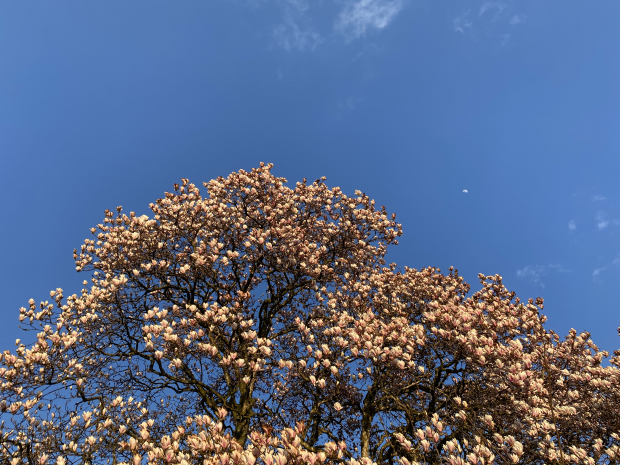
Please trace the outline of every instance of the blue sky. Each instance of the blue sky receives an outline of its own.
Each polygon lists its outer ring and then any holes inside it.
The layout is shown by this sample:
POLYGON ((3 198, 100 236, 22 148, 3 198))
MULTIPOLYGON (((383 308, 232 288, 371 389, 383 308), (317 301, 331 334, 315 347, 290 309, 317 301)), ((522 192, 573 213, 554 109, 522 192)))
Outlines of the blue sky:
POLYGON ((396 214, 405 231, 400 245, 390 251, 388 260, 413 267, 454 265, 477 290, 477 273, 498 274, 521 298, 543 296, 549 327, 564 335, 571 327, 592 332, 594 341, 609 352, 619 347, 620 306, 617 293, 620 271, 620 1, 329 0, 140 0, 7 2, 0 2, 0 180, 4 191, 0 232, 2 312, 1 343, 9 349, 18 336, 18 309, 30 299, 45 300, 56 286, 76 293, 83 278, 75 272, 71 253, 103 217, 103 209, 119 206, 141 213, 183 176, 197 183, 265 162, 275 163, 274 173, 293 182, 327 176, 327 185, 365 192, 396 214))

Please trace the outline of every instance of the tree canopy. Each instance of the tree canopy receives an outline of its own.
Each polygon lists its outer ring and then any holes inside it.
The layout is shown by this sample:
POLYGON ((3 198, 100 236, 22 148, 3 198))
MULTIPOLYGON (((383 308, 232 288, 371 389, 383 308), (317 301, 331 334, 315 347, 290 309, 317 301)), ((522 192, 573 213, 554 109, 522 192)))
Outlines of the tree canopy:
POLYGON ((481 289, 474 293, 456 270, 400 268, 383 260, 388 249, 402 234, 400 223, 361 191, 347 197, 339 188, 328 188, 324 178, 287 187, 286 180, 272 175, 272 164, 241 171, 204 183, 205 195, 187 180, 150 206, 152 217, 109 211, 74 256, 77 270, 88 275, 80 295, 65 296, 60 288, 50 292, 51 300, 21 308, 19 318, 26 330, 36 332, 36 342, 5 351, 0 358, 1 463, 107 464, 317 465, 325 463, 358 465, 471 464, 620 463, 620 351, 613 356, 597 348, 587 333, 570 332, 564 339, 545 327, 542 299, 522 301, 504 287, 501 276, 480 276, 481 289))

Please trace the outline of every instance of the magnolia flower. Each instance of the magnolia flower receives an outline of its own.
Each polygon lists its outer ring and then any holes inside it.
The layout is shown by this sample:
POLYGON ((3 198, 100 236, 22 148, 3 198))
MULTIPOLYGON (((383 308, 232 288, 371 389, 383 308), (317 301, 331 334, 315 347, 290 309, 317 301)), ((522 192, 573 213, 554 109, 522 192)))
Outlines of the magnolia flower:
POLYGON ((472 291, 456 270, 398 268, 384 263, 388 249, 402 233, 400 224, 360 191, 353 198, 323 182, 290 184, 271 174, 271 164, 204 183, 205 192, 185 179, 151 206, 151 217, 109 212, 75 254, 76 268, 93 274, 80 293, 65 298, 60 287, 50 293, 51 302, 30 300, 18 317, 32 331, 29 345, 17 340, 14 352, 0 352, 0 409, 12 426, 4 431, 6 448, 0 450, 0 462, 15 465, 24 459, 12 444, 32 444, 34 461, 90 455, 94 464, 121 452, 134 465, 145 462, 187 465, 208 456, 213 465, 318 465, 326 461, 365 465, 384 460, 413 465, 413 459, 376 455, 373 425, 383 425, 394 446, 419 460, 462 464, 464 459, 492 464, 496 456, 512 462, 615 460, 619 453, 620 436, 596 436, 620 429, 616 409, 620 361, 598 349, 587 334, 572 331, 563 339, 545 328, 541 300, 517 301, 498 276, 479 276, 482 289, 472 291), (305 428, 345 435, 339 444, 327 442, 318 454, 305 428), (364 421, 347 407, 363 403, 364 421), (501 435, 494 430, 501 418, 501 435))

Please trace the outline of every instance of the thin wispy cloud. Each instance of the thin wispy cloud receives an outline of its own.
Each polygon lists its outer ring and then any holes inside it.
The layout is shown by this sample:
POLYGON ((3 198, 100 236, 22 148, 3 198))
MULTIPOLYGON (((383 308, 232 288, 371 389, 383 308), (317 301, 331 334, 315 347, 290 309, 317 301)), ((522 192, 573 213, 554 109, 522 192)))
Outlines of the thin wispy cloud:
POLYGON ((359 97, 349 97, 344 101, 340 103, 341 108, 345 108, 348 110, 353 110, 360 103, 362 99, 359 97))
POLYGON ((593 282, 597 282, 597 278, 599 278, 603 271, 605 271, 613 267, 618 267, 620 264, 620 255, 619 253, 610 264, 594 269, 593 273, 592 274, 592 278, 593 282))
POLYGON ((524 15, 515 15, 513 16, 512 16, 509 22, 510 25, 516 25, 524 22, 526 18, 526 16, 524 15))
POLYGON ((569 220, 568 227, 569 231, 573 231, 577 228, 575 220, 571 220, 570 222, 569 220))
POLYGON ((347 42, 362 38, 371 30, 377 31, 385 29, 402 10, 406 0, 336 0, 337 4, 341 5, 341 10, 333 19, 332 30, 326 31, 314 26, 322 23, 313 20, 314 13, 320 16, 326 10, 324 2, 312 2, 308 0, 264 0, 260 2, 256 0, 248 0, 248 5, 257 8, 262 4, 270 3, 278 6, 282 13, 282 18, 279 24, 272 29, 272 37, 278 46, 288 51, 313 51, 328 38, 333 38, 334 34, 341 36, 347 42))
POLYGON ((542 277, 546 276, 551 271, 561 273, 569 273, 573 271, 566 268, 560 264, 550 264, 548 265, 528 265, 521 269, 517 270, 517 275, 519 278, 527 280, 544 288, 546 286, 542 280, 542 277))
POLYGON ((563 265, 559 264, 551 264, 547 267, 551 270, 553 270, 557 272, 564 273, 572 272, 572 270, 564 267, 563 265))
POLYGON ((597 227, 600 231, 601 230, 605 229, 609 224, 610 222, 611 221, 607 219, 607 214, 606 216, 605 212, 599 211, 596 215, 597 227))
POLYGON ((323 40, 320 34, 311 28, 302 29, 297 22, 289 19, 275 28, 273 32, 273 36, 279 46, 288 51, 295 50, 303 51, 308 50, 315 50, 316 48, 323 40))
POLYGON ((499 36, 501 40, 501 45, 502 47, 506 45, 509 41, 512 36, 511 34, 500 34, 499 36))
POLYGON ((334 115, 335 119, 340 120, 344 120, 350 112, 354 111, 359 106, 363 99, 358 96, 352 96, 345 99, 339 100, 336 106, 334 115))
POLYGON ((277 2, 281 8, 287 15, 300 16, 306 12, 309 8, 308 0, 278 0, 277 2))
POLYGON ((471 37, 477 41, 484 37, 491 38, 497 41, 500 46, 504 47, 512 40, 514 31, 514 26, 520 24, 526 20, 526 16, 513 12, 515 3, 514 0, 500 0, 496 1, 486 1, 479 3, 477 9, 468 9, 461 14, 452 18, 452 26, 454 31, 471 37))
POLYGON ((600 201, 607 200, 607 197, 605 197, 601 195, 595 195, 592 199, 592 201, 600 201))
POLYGON ((344 8, 340 13, 337 18, 334 25, 334 29, 345 37, 348 42, 364 36, 368 30, 380 30, 385 28, 398 14, 402 9, 404 5, 404 0, 358 0, 354 1, 347 1, 344 8))
POLYGON ((282 9, 284 17, 282 23, 275 27, 273 31, 273 37, 278 45, 288 51, 295 50, 303 51, 308 50, 314 50, 323 40, 322 36, 310 26, 306 24, 308 20, 306 13, 309 8, 308 3, 304 0, 284 0, 279 2, 282 9))
POLYGON ((593 271, 592 275, 592 279, 594 282, 598 278, 601 273, 602 272, 608 268, 607 266, 599 268, 598 268, 593 271))
POLYGON ((453 25, 454 31, 464 34, 466 30, 472 28, 473 23, 468 17, 470 12, 469 10, 453 19, 453 25))
POLYGON ((538 265, 534 266, 530 265, 526 265, 523 269, 517 270, 517 276, 522 279, 527 279, 539 285, 544 288, 545 286, 541 279, 545 271, 543 266, 538 265))
POLYGON ((481 16, 488 12, 494 12, 494 15, 492 21, 495 21, 500 18, 501 13, 509 6, 505 3, 501 2, 485 2, 480 8, 479 12, 479 16, 481 16))

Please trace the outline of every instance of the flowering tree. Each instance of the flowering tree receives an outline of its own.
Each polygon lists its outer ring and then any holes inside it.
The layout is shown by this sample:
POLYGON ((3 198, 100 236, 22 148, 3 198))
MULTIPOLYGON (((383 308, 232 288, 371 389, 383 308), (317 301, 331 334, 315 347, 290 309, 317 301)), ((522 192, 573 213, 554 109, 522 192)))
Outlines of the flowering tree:
POLYGON ((436 269, 400 269, 383 261, 388 245, 397 243, 402 227, 360 191, 351 198, 320 180, 287 188, 285 179, 271 175, 271 164, 205 183, 206 196, 186 180, 151 206, 152 217, 110 212, 75 254, 77 270, 90 274, 80 295, 64 296, 61 288, 51 292, 52 300, 20 309, 20 319, 36 336, 36 342, 2 354, 0 361, 1 460, 5 463, 94 463, 255 465, 318 464, 328 462, 399 464, 432 463, 618 463, 620 420, 620 353, 605 368, 600 363, 608 354, 598 351, 587 335, 570 334, 564 341, 543 327, 542 301, 523 303, 504 287, 499 276, 480 276, 483 289, 469 296, 469 287, 453 268, 446 276, 436 269))

